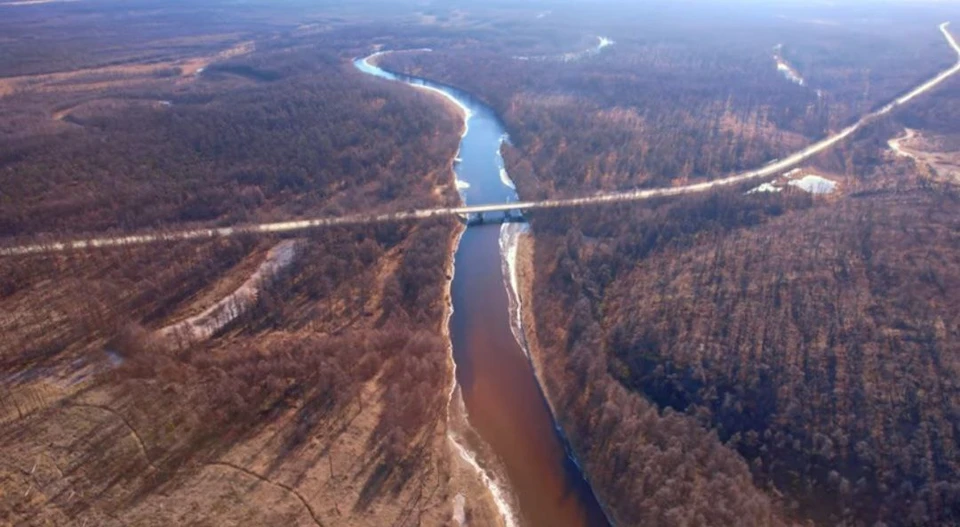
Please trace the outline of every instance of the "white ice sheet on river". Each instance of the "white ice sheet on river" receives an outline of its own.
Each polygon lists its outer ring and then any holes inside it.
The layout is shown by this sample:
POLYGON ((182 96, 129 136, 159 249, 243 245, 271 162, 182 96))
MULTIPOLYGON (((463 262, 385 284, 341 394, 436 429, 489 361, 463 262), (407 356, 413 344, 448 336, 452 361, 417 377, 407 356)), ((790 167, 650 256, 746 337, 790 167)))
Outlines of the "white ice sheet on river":
POLYGON ((499 241, 502 265, 502 272, 508 297, 511 329, 517 342, 529 359, 529 353, 522 325, 522 301, 519 292, 519 279, 517 269, 517 253, 520 237, 530 229, 526 223, 504 223, 501 227, 501 232, 499 241))
MULTIPOLYGON (((517 527, 517 516, 510 503, 509 492, 496 476, 483 468, 478 461, 477 456, 456 433, 451 430, 446 436, 463 461, 473 468, 489 491, 506 527, 517 527)), ((407 83, 410 86, 439 94, 458 106, 464 114, 464 128, 461 139, 467 136, 469 129, 469 121, 474 114, 467 105, 443 89, 407 81, 394 74, 380 68, 369 61, 375 57, 389 52, 381 51, 353 63, 363 72, 386 79, 407 83)), ((505 133, 500 139, 496 153, 500 176, 502 183, 513 190, 514 186, 506 172, 500 150, 503 143, 509 140, 505 133)), ((450 394, 451 403, 463 405, 462 397, 454 397, 458 392, 455 374, 450 394)), ((465 200, 464 191, 471 187, 468 182, 460 179, 456 174, 456 186, 465 200)), ((461 154, 459 149, 455 156, 454 163, 459 164, 461 154)), ((461 407, 461 412, 465 413, 466 409, 461 407)), ((456 274, 456 264, 452 271, 456 274)), ((454 306, 450 307, 450 317, 454 306)), ((430 51, 426 49, 417 51, 430 51)), ((459 239, 456 246, 459 247, 459 239)))

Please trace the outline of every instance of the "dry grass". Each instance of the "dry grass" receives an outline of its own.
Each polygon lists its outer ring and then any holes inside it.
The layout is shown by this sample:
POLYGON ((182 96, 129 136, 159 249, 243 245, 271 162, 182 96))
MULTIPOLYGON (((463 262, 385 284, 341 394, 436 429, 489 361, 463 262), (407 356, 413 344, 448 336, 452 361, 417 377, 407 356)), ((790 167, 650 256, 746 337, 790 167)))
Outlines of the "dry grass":
MULTIPOLYGON (((283 432, 296 425, 296 409, 216 457, 198 459, 181 469, 172 482, 161 486, 160 491, 139 495, 140 490, 165 474, 152 460, 163 455, 164 443, 178 443, 184 425, 163 418, 157 407, 146 409, 132 405, 112 392, 96 389, 68 397, 4 428, 4 463, 0 464, 0 505, 0 523, 63 524, 70 518, 81 523, 108 525, 208 524, 215 517, 215 525, 444 525, 452 522, 453 488, 467 497, 467 512, 476 525, 494 525, 496 512, 482 500, 485 492, 470 469, 451 456, 442 425, 428 432, 427 446, 436 456, 416 478, 416 482, 395 493, 386 491, 364 507, 368 482, 375 479, 378 465, 369 444, 381 440, 376 435, 383 386, 371 381, 362 390, 363 407, 354 406, 322 433, 291 453, 283 432)), ((158 387, 143 387, 154 392, 158 387)))

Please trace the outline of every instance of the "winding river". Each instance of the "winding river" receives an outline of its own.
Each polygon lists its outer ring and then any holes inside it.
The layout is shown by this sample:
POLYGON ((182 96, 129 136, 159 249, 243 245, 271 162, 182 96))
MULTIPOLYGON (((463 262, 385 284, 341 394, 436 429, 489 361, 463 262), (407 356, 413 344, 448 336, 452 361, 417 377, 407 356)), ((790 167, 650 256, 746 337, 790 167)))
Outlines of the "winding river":
MULTIPOLYGON (((496 459, 485 459, 462 440, 451 438, 461 454, 480 465, 506 525, 553 526, 598 526, 609 525, 588 483, 565 447, 566 443, 554 421, 529 360, 517 337, 523 340, 517 317, 517 296, 511 279, 512 249, 522 224, 472 226, 464 231, 455 254, 455 271, 452 287, 453 312, 449 325, 457 379, 470 424, 496 459)), ((375 66, 376 54, 353 63, 363 73, 437 92, 461 107, 467 119, 456 168, 457 186, 466 205, 493 204, 517 201, 516 190, 503 167, 500 146, 508 137, 493 110, 458 89, 392 73, 375 66)))

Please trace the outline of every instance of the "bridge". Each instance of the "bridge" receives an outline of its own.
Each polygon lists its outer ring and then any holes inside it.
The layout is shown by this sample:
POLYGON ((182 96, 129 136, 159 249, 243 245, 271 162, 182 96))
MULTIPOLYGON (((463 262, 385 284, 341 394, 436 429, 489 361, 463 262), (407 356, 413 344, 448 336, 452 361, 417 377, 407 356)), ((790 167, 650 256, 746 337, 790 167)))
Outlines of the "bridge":
POLYGON ((455 216, 468 225, 483 223, 485 219, 500 221, 521 221, 525 212, 538 209, 578 207, 623 202, 631 202, 705 192, 715 188, 737 185, 749 181, 777 175, 836 145, 867 125, 933 88, 960 71, 960 46, 947 29, 948 23, 942 23, 939 28, 958 56, 957 63, 881 108, 864 116, 855 123, 787 157, 754 170, 724 178, 696 184, 654 189, 640 189, 598 194, 591 196, 481 205, 413 210, 375 214, 362 214, 230 227, 157 232, 67 241, 38 241, 32 244, 0 248, 0 256, 12 256, 172 241, 193 240, 251 234, 285 233, 327 227, 406 221, 455 216), (499 217, 488 215, 499 212, 499 217))
POLYGON ((467 226, 473 226, 487 224, 497 224, 523 222, 526 221, 521 210, 506 210, 502 211, 491 211, 489 212, 481 211, 473 213, 459 215, 460 220, 467 226))

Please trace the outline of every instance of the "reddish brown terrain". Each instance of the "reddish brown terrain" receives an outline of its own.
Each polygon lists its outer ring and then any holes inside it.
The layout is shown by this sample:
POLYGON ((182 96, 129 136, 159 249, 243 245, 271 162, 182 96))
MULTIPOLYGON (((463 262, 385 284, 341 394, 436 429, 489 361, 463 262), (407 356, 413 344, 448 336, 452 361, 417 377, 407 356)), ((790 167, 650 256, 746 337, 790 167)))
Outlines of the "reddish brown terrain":
MULTIPOLYGON (((463 123, 457 108, 431 93, 362 75, 351 61, 376 49, 434 50, 384 55, 382 66, 453 85, 491 106, 511 135, 502 152, 521 199, 557 198, 636 188, 664 188, 711 180, 770 163, 841 129, 952 64, 957 59, 936 26, 960 15, 955 6, 772 6, 738 10, 708 3, 598 7, 357 2, 350 5, 211 1, 207 3, 0 2, 0 246, 50 240, 451 206, 460 202, 451 172, 463 123)), ((957 186, 960 80, 955 78, 865 126, 846 141, 754 191, 761 181, 695 195, 575 209, 532 211, 518 254, 525 340, 553 416, 603 510, 615 525, 959 525, 958 362, 960 336, 960 190, 957 186), (823 194, 803 189, 814 175, 830 181, 823 194)), ((252 236, 0 258, 0 525, 496 525, 505 523, 485 482, 451 445, 449 431, 468 422, 450 402, 454 376, 448 327, 453 251, 462 223, 434 218, 426 221, 318 229, 291 236, 252 236)))
MULTIPOLYGON (((458 513, 486 525, 498 522, 475 473, 451 449, 447 439, 447 404, 453 378, 445 328, 450 247, 460 224, 450 221, 308 233, 297 239, 244 238, 5 258, 0 262, 0 421, 0 525, 329 525, 446 524, 458 513), (196 331, 179 331, 188 319, 196 331)), ((314 35, 281 37, 230 17, 202 30, 186 20, 205 13, 174 7, 162 23, 137 9, 125 14, 73 12, 65 6, 58 26, 38 12, 11 11, 4 35, 36 30, 50 48, 21 53, 23 63, 3 63, 0 230, 10 245, 18 240, 155 228, 168 229, 333 213, 349 209, 451 204, 457 200, 450 170, 461 118, 435 97, 362 77, 349 64, 352 40, 319 41, 314 35), (91 16, 114 32, 104 41, 83 38, 91 16), (101 63, 53 59, 79 46, 101 63), (129 48, 122 45, 137 29, 154 40, 129 48), (57 42, 61 30, 77 34, 74 42, 57 42)), ((20 41, 0 42, 12 52, 20 41)))
MULTIPOLYGON (((705 511, 717 513, 716 503, 732 502, 709 494, 729 487, 682 486, 683 474, 704 469, 704 440, 713 456, 729 460, 731 474, 764 490, 786 517, 818 523, 955 524, 957 462, 954 431, 958 399, 954 382, 960 321, 955 317, 960 284, 958 189, 931 166, 887 152, 885 137, 893 137, 896 123, 879 123, 847 146, 819 158, 810 170, 839 180, 839 190, 821 198, 790 187, 780 193, 742 194, 742 190, 641 208, 608 209, 533 218, 534 235, 526 244, 528 327, 535 328, 534 350, 540 373, 562 423, 599 488, 605 490, 618 520, 628 524, 673 523, 674 515, 700 521, 687 501, 672 501, 667 495, 700 495, 705 511)), ((743 517, 740 506, 727 517, 703 517, 707 524, 739 524, 743 517)), ((907 109, 895 119, 912 122, 917 114, 907 109)), ((752 495, 751 487, 740 482, 742 499, 752 495)), ((715 477, 719 470, 713 461, 707 473, 715 477)))

